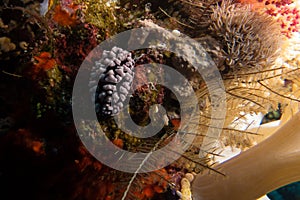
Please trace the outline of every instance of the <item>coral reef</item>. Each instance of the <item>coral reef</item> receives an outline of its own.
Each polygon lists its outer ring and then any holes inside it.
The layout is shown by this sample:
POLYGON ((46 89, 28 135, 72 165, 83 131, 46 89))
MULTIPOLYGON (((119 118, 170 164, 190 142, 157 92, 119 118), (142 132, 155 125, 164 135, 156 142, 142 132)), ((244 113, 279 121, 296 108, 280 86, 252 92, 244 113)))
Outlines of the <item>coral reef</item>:
POLYGON ((46 27, 43 27, 43 21, 35 14, 26 9, 21 7, 13 6, 11 7, 1 7, 0 12, 0 25, 0 33, 1 37, 0 41, 1 49, 0 58, 2 62, 1 66, 1 70, 9 73, 16 74, 22 74, 28 69, 31 64, 32 55, 37 54, 48 44, 49 40, 47 36, 48 31, 46 27))
MULTIPOLYGON (((212 77, 217 73, 221 73, 227 98, 227 113, 224 126, 218 142, 243 149, 251 148, 256 140, 255 131, 241 130, 231 125, 236 118, 243 119, 247 113, 274 111, 267 116, 284 118, 286 113, 293 112, 298 109, 300 85, 299 76, 299 37, 294 37, 299 27, 299 11, 291 0, 259 1, 254 0, 226 1, 204 0, 170 0, 166 1, 146 0, 139 1, 81 0, 36 1, 30 0, 5 0, 0 3, 0 160, 0 186, 4 192, 2 197, 9 199, 25 198, 38 199, 139 199, 190 199, 194 175, 207 169, 223 178, 222 170, 218 171, 214 167, 213 157, 220 155, 218 149, 209 149, 206 157, 199 157, 207 129, 211 126, 211 114, 214 106, 202 76, 198 74, 188 59, 199 54, 193 60, 207 70, 212 77), (83 121, 82 128, 88 137, 96 138, 105 136, 99 134, 102 129, 108 140, 121 149, 132 152, 140 152, 151 154, 155 149, 165 147, 176 134, 185 134, 196 135, 195 140, 190 148, 175 162, 161 169, 152 172, 131 174, 111 169, 95 159, 80 142, 74 126, 71 107, 72 103, 72 88, 79 68, 84 60, 92 67, 83 69, 87 76, 92 96, 99 121, 83 121), (164 127, 152 138, 137 138, 120 129, 112 116, 119 114, 128 99, 130 116, 135 123, 143 127, 152 122, 149 116, 149 108, 157 103, 166 109, 162 119, 153 119, 163 121, 164 127), (165 37, 157 42, 150 38, 137 38, 134 32, 128 40, 128 45, 146 42, 157 48, 141 49, 130 52, 116 47, 105 50, 94 49, 98 44, 117 33, 137 27, 151 27, 163 32, 165 37), (200 119, 192 118, 189 122, 200 127, 185 129, 178 133, 183 121, 180 108, 189 108, 191 104, 181 105, 170 89, 177 91, 181 97, 187 98, 192 92, 196 94, 201 115, 200 119), (165 77, 172 81, 172 75, 166 73, 159 64, 167 65, 176 70, 186 78, 183 84, 174 84, 174 88, 167 88, 162 84, 165 77), (200 43, 202 47, 189 48, 191 44, 182 42, 183 35, 188 35, 200 43), (173 42, 177 45, 178 55, 163 48, 173 42), (219 69, 211 69, 210 56, 219 69), (19 192, 9 193, 16 188, 19 192), (148 63, 155 70, 149 70, 148 63)), ((161 163, 152 162, 156 167, 161 163)))

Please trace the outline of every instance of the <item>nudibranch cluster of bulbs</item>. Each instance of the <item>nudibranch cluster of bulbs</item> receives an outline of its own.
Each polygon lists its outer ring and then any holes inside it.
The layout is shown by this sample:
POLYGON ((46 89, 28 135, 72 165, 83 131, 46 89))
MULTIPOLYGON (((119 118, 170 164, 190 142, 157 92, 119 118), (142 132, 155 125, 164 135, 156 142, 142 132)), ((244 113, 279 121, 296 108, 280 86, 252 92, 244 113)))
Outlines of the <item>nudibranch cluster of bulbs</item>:
POLYGON ((96 113, 102 116, 110 116, 118 114, 121 109, 125 106, 123 104, 127 97, 131 89, 131 86, 134 74, 133 70, 135 62, 130 53, 127 51, 117 47, 113 47, 110 51, 104 50, 102 56, 100 60, 95 62, 95 66, 93 66, 91 73, 89 85, 92 96, 92 100, 95 104, 96 109, 96 113), (98 90, 98 80, 100 84, 98 90))

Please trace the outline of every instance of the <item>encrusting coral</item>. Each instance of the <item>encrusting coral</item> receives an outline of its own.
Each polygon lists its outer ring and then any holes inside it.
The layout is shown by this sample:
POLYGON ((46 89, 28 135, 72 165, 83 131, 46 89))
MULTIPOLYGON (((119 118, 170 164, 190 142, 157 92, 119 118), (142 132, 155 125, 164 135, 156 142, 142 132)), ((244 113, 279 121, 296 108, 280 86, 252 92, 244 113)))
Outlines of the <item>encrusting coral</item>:
POLYGON ((107 37, 109 37, 113 35, 118 33, 123 27, 122 21, 123 22, 124 21, 119 18, 117 12, 119 7, 115 1, 105 0, 87 0, 89 1, 83 0, 74 0, 74 3, 81 5, 83 14, 84 21, 98 28, 101 32, 106 33, 102 35, 97 36, 102 40, 107 39, 107 37))
POLYGON ((11 42, 10 38, 6 37, 1 37, 0 40, 0 45, 1 53, 0 51, 1 55, 3 50, 3 52, 8 52, 14 50, 15 50, 16 46, 15 44, 11 42))

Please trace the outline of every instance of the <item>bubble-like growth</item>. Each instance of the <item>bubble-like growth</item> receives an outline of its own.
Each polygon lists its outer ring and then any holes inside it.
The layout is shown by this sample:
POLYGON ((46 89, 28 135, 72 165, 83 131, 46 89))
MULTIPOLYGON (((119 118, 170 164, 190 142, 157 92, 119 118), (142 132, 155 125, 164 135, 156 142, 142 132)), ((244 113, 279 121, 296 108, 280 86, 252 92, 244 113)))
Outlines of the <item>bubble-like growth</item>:
POLYGON ((135 62, 130 52, 117 47, 113 47, 110 51, 104 50, 102 56, 100 60, 95 62, 95 66, 93 66, 91 71, 89 85, 92 96, 92 100, 95 104, 96 114, 103 117, 116 115, 123 108, 123 104, 127 97, 131 88, 131 86, 134 74, 133 69, 135 65, 135 62), (100 80, 98 84, 97 80, 100 80))

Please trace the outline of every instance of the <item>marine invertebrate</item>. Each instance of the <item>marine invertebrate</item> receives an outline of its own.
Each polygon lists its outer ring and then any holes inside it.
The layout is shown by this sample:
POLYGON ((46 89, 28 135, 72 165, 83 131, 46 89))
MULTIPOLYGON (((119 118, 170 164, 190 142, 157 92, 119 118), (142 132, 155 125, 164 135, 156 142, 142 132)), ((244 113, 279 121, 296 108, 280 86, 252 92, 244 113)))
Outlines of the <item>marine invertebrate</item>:
POLYGON ((46 71, 55 67, 56 63, 55 58, 54 60, 49 52, 42 52, 38 55, 33 58, 38 61, 34 65, 34 72, 37 73, 41 70, 42 70, 46 71))
POLYGON ((196 176, 196 178, 192 185, 195 199, 208 199, 212 200, 216 199, 256 199, 269 192, 279 187, 299 180, 300 174, 298 169, 300 164, 299 154, 300 128, 299 124, 300 114, 298 111, 292 118, 270 137, 256 146, 232 159, 215 167, 225 173, 227 177, 223 177, 216 175, 207 173, 196 176))
POLYGON ((20 145, 24 146, 29 149, 37 155, 39 156, 44 155, 45 155, 45 143, 42 141, 36 138, 30 131, 31 130, 23 129, 19 129, 17 132, 17 133, 20 138, 16 141, 14 142, 18 145, 20 145))
POLYGON ((291 38, 293 33, 299 31, 300 23, 300 11, 298 8, 287 5, 283 5, 275 8, 271 8, 267 9, 266 13, 272 16, 279 22, 281 27, 281 31, 286 37, 291 38))
POLYGON ((32 55, 35 55, 41 52, 43 47, 49 42, 49 38, 45 37, 48 32, 46 26, 45 28, 39 18, 34 15, 35 14, 25 7, 18 7, 15 5, 11 5, 8 7, 1 7, 0 12, 0 36, 1 34, 0 43, 0 58, 2 62, 1 69, 9 73, 14 74, 22 74, 32 63, 32 55))
POLYGON ((108 35, 109 36, 116 34, 121 28, 123 26, 122 21, 117 13, 117 9, 118 9, 116 1, 104 0, 74 0, 74 3, 79 4, 83 7, 82 11, 84 16, 84 21, 98 28, 102 34, 99 34, 99 38, 102 40, 106 39, 108 35))
POLYGON ((36 113, 36 117, 39 118, 43 117, 44 114, 48 112, 58 112, 66 117, 66 116, 69 111, 70 101, 69 103, 70 94, 67 89, 69 80, 69 78, 64 71, 59 68, 60 66, 57 62, 57 58, 53 56, 48 52, 42 52, 35 56, 34 55, 35 62, 31 66, 31 68, 28 74, 33 81, 36 87, 37 91, 36 97, 32 98, 34 106, 34 110, 36 113))
POLYGON ((57 5, 54 9, 54 11, 53 20, 62 26, 73 26, 79 23, 78 17, 77 17, 76 13, 79 7, 78 5, 72 4, 69 4, 65 5, 57 5))
POLYGON ((78 167, 81 172, 85 171, 87 167, 92 166, 95 171, 99 172, 102 168, 102 164, 90 155, 86 149, 82 146, 80 146, 79 149, 79 153, 81 154, 82 158, 79 160, 74 161, 78 164, 78 167))
POLYGON ((216 37, 223 46, 223 51, 225 59, 224 67, 219 69, 224 73, 234 73, 239 71, 246 72, 260 71, 267 66, 272 66, 279 55, 279 50, 282 43, 282 39, 280 32, 279 25, 268 15, 252 11, 250 7, 245 5, 233 4, 229 2, 222 2, 222 5, 213 7, 213 12, 211 16, 211 22, 210 29, 214 37, 216 37))
POLYGON ((131 6, 133 9, 139 8, 142 9, 146 9, 143 7, 146 3, 150 3, 150 14, 146 15, 145 18, 153 20, 157 24, 167 29, 174 30, 178 30, 183 33, 189 36, 197 39, 200 35, 207 34, 210 20, 210 15, 212 12, 212 6, 218 5, 219 1, 215 0, 173 0, 161 1, 163 2, 151 0, 147 1, 141 1, 136 6, 133 2, 131 6))
POLYGON ((16 49, 16 45, 13 43, 12 43, 10 38, 6 37, 1 37, 0 40, 0 54, 2 54, 2 50, 4 52, 8 52, 16 49))
POLYGON ((98 43, 97 38, 101 32, 94 26, 90 24, 86 23, 79 23, 71 28, 65 27, 58 27, 55 31, 54 55, 55 55, 59 67, 65 71, 69 72, 69 74, 75 74, 83 60, 85 59, 90 52, 98 43), (65 50, 68 49, 68 51, 65 50))
POLYGON ((268 0, 240 0, 238 1, 244 4, 250 4, 252 8, 253 9, 258 10, 262 12, 264 12, 273 17, 276 21, 280 23, 281 33, 285 35, 286 37, 291 38, 291 37, 293 33, 298 31, 300 26, 300 10, 294 5, 292 4, 296 4, 294 0, 276 0, 272 1, 268 0))
MULTIPOLYGON (((114 199, 133 199, 144 200, 149 199, 157 194, 160 194, 166 191, 168 187, 168 182, 170 179, 170 175, 166 169, 160 169, 152 172, 136 174, 133 178, 133 174, 120 171, 113 169, 101 164, 94 157, 93 158, 83 146, 79 150, 82 157, 76 161, 81 173, 88 177, 81 180, 77 187, 82 189, 82 184, 90 185, 93 184, 93 187, 89 187, 89 192, 85 191, 80 191, 76 194, 79 199, 90 195, 97 196, 101 199, 109 198, 114 199), (94 181, 96 178, 98 181, 94 181)), ((101 136, 98 131, 101 127, 96 121, 88 121, 82 124, 89 135, 91 135, 96 138, 101 136)), ((124 136, 119 132, 118 137, 111 139, 113 143, 121 148, 122 147, 126 149, 134 150, 134 148, 127 143, 133 143, 133 141, 119 139, 124 136)), ((110 131, 109 135, 113 135, 113 131, 110 131)))
MULTIPOLYGON (((278 65, 283 69, 278 70, 268 67, 272 72, 260 72, 258 79, 262 80, 257 82, 253 74, 249 74, 247 79, 249 82, 240 83, 236 90, 240 92, 244 90, 260 97, 265 97, 267 101, 256 99, 254 97, 254 103, 260 103, 264 106, 269 104, 276 99, 273 107, 277 106, 278 101, 290 108, 282 110, 281 125, 274 134, 274 128, 268 128, 260 127, 258 133, 263 136, 256 136, 254 141, 258 142, 265 139, 257 145, 242 153, 236 157, 222 164, 216 165, 214 169, 218 169, 226 175, 226 177, 216 177, 207 173, 199 174, 193 184, 193 190, 195 199, 218 199, 222 198, 229 199, 255 199, 279 187, 292 182, 298 181, 300 176, 298 168, 299 164, 299 116, 299 83, 298 79, 299 75, 299 35, 297 34, 288 42, 292 42, 281 58, 283 62, 278 65), (291 118, 288 122, 284 121, 291 118), (224 191, 230 191, 230 194, 224 191), (266 95, 265 91, 269 92, 266 95), (244 171, 239 170, 244 169, 244 171)), ((259 108, 254 111, 261 111, 263 107, 259 108)), ((249 104, 243 104, 246 107, 250 107, 249 104)), ((238 109, 234 108, 235 114, 238 109)))
POLYGON ((165 192, 167 189, 170 178, 170 176, 166 170, 164 169, 160 169, 146 174, 140 174, 132 176, 129 183, 126 188, 125 192, 123 194, 122 199, 135 199, 142 200, 151 199, 155 194, 159 194, 165 192))
POLYGON ((101 59, 94 64, 96 65, 92 68, 91 75, 89 85, 92 95, 92 99, 95 103, 96 113, 102 116, 109 116, 118 114, 121 109, 123 108, 123 104, 127 97, 131 88, 134 72, 133 74, 133 69, 135 62, 132 57, 131 53, 127 51, 117 47, 113 47, 111 51, 103 51, 101 59), (97 81, 100 76, 99 87, 97 81))
MULTIPOLYGON (((94 16, 94 22, 100 24, 102 17, 108 15, 109 21, 112 20, 112 23, 104 22, 99 26, 101 30, 99 33, 95 27, 87 23, 79 23, 71 27, 54 24, 53 36, 55 40, 53 40, 53 46, 51 45, 43 46, 39 41, 36 46, 32 45, 31 39, 23 38, 22 41, 15 37, 11 37, 11 41, 16 44, 17 52, 19 52, 18 44, 23 41, 29 44, 27 50, 30 59, 32 59, 32 55, 44 57, 38 54, 42 51, 50 51, 52 55, 47 56, 39 62, 36 65, 40 64, 42 68, 42 64, 45 60, 45 69, 47 69, 47 60, 55 59, 57 63, 57 67, 45 71, 46 77, 44 75, 42 78, 43 83, 41 83, 39 91, 34 91, 34 94, 38 93, 38 101, 43 101, 41 104, 35 104, 36 106, 40 105, 42 109, 49 109, 51 105, 52 112, 49 114, 60 115, 61 119, 51 123, 48 119, 48 112, 45 120, 51 129, 50 129, 49 133, 57 145, 61 146, 59 150, 66 153, 62 154, 58 153, 60 158, 59 160, 50 158, 47 162, 44 155, 42 160, 32 159, 33 160, 26 159, 25 164, 20 162, 25 174, 32 180, 30 176, 39 178, 33 178, 37 184, 34 186, 38 186, 42 185, 42 189, 34 187, 30 184, 28 184, 28 179, 17 184, 21 189, 22 184, 26 183, 24 190, 34 188, 35 192, 38 191, 38 197, 43 197, 46 195, 53 199, 93 199, 97 198, 102 199, 118 199, 123 193, 130 178, 130 174, 121 173, 107 167, 98 162, 87 152, 83 153, 80 155, 73 151, 69 151, 70 147, 78 147, 76 142, 74 142, 77 138, 74 131, 66 130, 56 132, 61 128, 53 129, 51 128, 57 123, 66 125, 66 115, 61 115, 61 111, 66 112, 71 109, 64 106, 63 101, 66 101, 68 106, 70 97, 65 94, 71 91, 71 81, 68 82, 68 78, 72 79, 74 77, 65 74, 65 71, 58 70, 64 67, 69 67, 75 75, 76 70, 83 59, 97 43, 97 39, 101 40, 114 32, 109 30, 107 36, 105 33, 105 26, 109 25, 110 30, 117 30, 114 22, 120 23, 114 18, 110 18, 110 13, 105 10, 102 12, 98 12, 92 13, 88 8, 86 13, 90 13, 92 19, 94 16), (36 176, 36 172, 30 174, 31 169, 40 169, 41 173, 46 174, 46 178, 42 176, 36 176), (45 165, 37 165, 26 167, 27 163, 45 162, 46 161, 45 165), (64 135, 68 135, 66 141, 61 142, 61 140, 64 135), (51 173, 47 173, 48 168, 55 171, 51 173), (32 46, 33 47, 38 50, 32 53, 32 46), (48 101, 42 99, 39 97, 46 97, 48 101), (97 17, 92 15, 98 13, 97 17), (83 184, 87 187, 82 187, 83 184), (65 145, 66 143, 71 145, 65 145)), ((168 186, 167 181, 169 172, 162 170, 157 177, 157 172, 149 174, 138 176, 130 191, 132 199, 146 199, 152 197, 155 199, 155 193, 160 193, 165 191, 168 186)), ((136 151, 137 144, 142 144, 143 145, 147 142, 139 142, 137 138, 125 134, 115 128, 111 127, 111 129, 107 129, 106 133, 116 146, 131 151, 131 150, 136 151)), ((244 83, 239 82, 238 88, 227 88, 229 93, 236 95, 239 94, 243 97, 248 97, 249 91, 257 96, 261 97, 264 91, 259 93, 262 90, 250 90, 249 86, 257 76, 252 74, 250 75, 252 79, 247 79, 248 82, 244 83), (248 87, 248 91, 244 88, 248 87), (242 89, 242 84, 245 85, 242 89)), ((222 51, 227 51, 227 47, 222 42, 222 38, 205 37, 202 41, 206 41, 208 45, 206 50, 215 45, 220 48, 212 49, 212 51, 217 51, 216 58, 220 60, 220 65, 222 65, 223 57, 225 55, 222 51)), ((147 97, 147 102, 160 102, 163 97, 169 98, 171 96, 163 96, 165 93, 157 98, 150 99, 149 94, 160 94, 161 90, 149 92, 151 88, 150 87, 158 89, 158 87, 152 79, 153 84, 142 87, 137 91, 136 96, 143 98, 147 97)), ((185 158, 182 163, 178 164, 175 168, 182 171, 182 175, 186 171, 193 171, 196 159, 193 158, 199 153, 199 149, 191 151, 188 157, 191 161, 187 162, 185 158)), ((17 88, 11 91, 13 97, 14 93, 21 97, 23 105, 25 104, 27 95, 31 102, 33 98, 27 94, 31 94, 32 89, 31 85, 27 86, 30 89, 25 89, 25 84, 22 82, 17 88), (25 93, 24 95, 20 95, 21 92, 25 93)), ((11 176, 18 178, 19 173, 15 175, 14 170, 9 169, 9 167, 3 169, 3 165, 6 162, 2 162, 1 171, 4 171, 4 178, 1 182, 5 185, 4 190, 6 190, 8 180, 12 180, 11 176)), ((178 67, 182 67, 181 71, 188 77, 192 77, 192 70, 187 65, 179 66, 185 62, 182 60, 174 59, 173 64, 177 63, 178 67)), ((239 107, 246 106, 241 109, 254 109, 252 105, 248 103, 243 104, 239 102, 232 105, 234 111, 227 115, 237 116, 239 107)), ((40 29, 39 23, 35 26, 30 25, 30 23, 26 23, 25 27, 32 27, 34 34, 34 40, 38 40, 38 39, 43 31, 35 31, 40 29)), ((190 18, 189 15, 176 15, 176 10, 173 16, 184 22, 184 23, 189 22, 190 18), (185 18, 186 21, 182 20, 181 17, 185 18)), ((26 125, 25 121, 32 121, 32 126, 39 126, 39 121, 31 120, 22 120, 22 122, 17 121, 17 125, 26 125)), ((174 126, 175 126, 173 130, 177 131, 180 124, 180 119, 170 119, 174 126)), ((207 32, 209 30, 204 28, 194 31, 188 31, 198 37, 203 33, 203 29, 207 32)), ((10 23, 7 19, 8 14, 3 14, 3 18, 6 18, 3 26, 8 26, 13 27, 15 22, 10 23)), ((93 6, 100 8, 107 6, 102 2, 95 0, 93 6)), ((38 131, 33 134, 38 137, 44 137, 47 127, 38 133, 38 131)), ((202 22, 207 26, 208 21, 202 20, 196 20, 200 18, 195 18, 192 23, 193 25, 202 22)), ((23 60, 18 60, 17 64, 7 64, 7 69, 12 69, 11 66, 20 66, 23 60)), ((1 144, 3 157, 13 160, 13 158, 7 156, 7 152, 1 144)), ((165 2, 161 1, 160 5, 164 4, 167 11, 173 10, 172 6, 167 5, 166 0, 165 2)), ((191 134, 199 134, 199 138, 205 129, 204 127, 201 131, 195 130, 191 131, 191 134)), ((93 125, 90 132, 92 136, 99 136, 93 125)), ((4 31, 9 30, 4 27, 1 31, 5 32, 4 36, 9 37, 14 35, 4 31)), ((197 83, 201 82, 199 77, 194 78, 199 81, 194 85, 204 89, 206 87, 197 83)), ((264 105, 267 103, 255 97, 253 101, 264 105)), ((300 76, 295 74, 294 77, 288 76, 289 80, 295 81, 300 76)), ((24 33, 26 32, 19 30, 26 30, 28 29, 19 28, 14 30, 15 33, 21 32, 24 33)), ((20 192, 21 197, 22 199, 25 195, 27 199, 27 193, 20 192)), ((196 7, 203 13, 205 6, 201 7, 196 7)), ((205 17, 210 16, 206 11, 203 19, 208 19, 205 17)), ((83 2, 88 6, 91 1, 88 0, 83 2)), ((199 1, 192 0, 187 3, 198 3, 199 1)), ((15 13, 13 14, 21 19, 21 14, 15 13)), ((17 78, 13 77, 15 79, 10 84, 16 85, 15 84, 17 78)), ((164 130, 159 136, 169 133, 164 130)), ((209 122, 203 122, 204 126, 209 126, 209 122)), ((39 143, 36 143, 36 150, 39 150, 39 143)), ((206 104, 209 107, 210 102, 207 99, 206 104)), ((52 26, 53 24, 53 19, 49 19, 52 26)), ((49 142, 46 143, 46 148, 49 148, 49 142)), ((295 86, 293 82, 292 90, 295 90, 295 86)), ((185 91, 179 88, 183 95, 185 91)), ((32 32, 27 30, 25 35, 32 32)), ((191 12, 187 8, 185 13, 191 12)), ((226 86, 230 85, 230 82, 226 82, 226 86)), ((19 166, 17 165, 16 169, 19 172, 19 166)), ((201 107, 205 112, 206 107, 201 107)), ((24 112, 27 117, 29 112, 24 112)), ((154 138, 150 143, 155 143, 154 138)), ((21 55, 25 55, 23 51, 21 51, 21 55)), ((224 74, 229 72, 222 70, 224 74)), ((144 80, 144 76, 139 78, 144 80)), ((22 162, 24 159, 20 155, 22 162)), ((15 187, 15 183, 12 183, 13 187, 15 187)), ((192 10, 196 13, 197 9, 192 10)), ((164 24, 165 27, 170 24, 164 24)), ((240 74, 231 73, 235 75, 239 75, 240 74)), ((202 163, 207 163, 207 161, 203 161, 202 163)), ((201 23, 198 27, 202 27, 201 23)), ((14 56, 12 60, 16 60, 14 56)), ((94 64, 94 60, 90 61, 94 64)), ((21 154, 13 154, 17 156, 21 154)), ((178 187, 180 184, 176 182, 178 187)), ((116 74, 114 70, 114 77, 116 74)), ((106 126, 112 126, 111 124, 106 126)), ((30 150, 32 146, 29 146, 30 150)), ((197 170, 198 173, 201 170, 197 170)), ((16 107, 15 104, 12 106, 16 107)), ((15 21, 19 23, 16 19, 15 21)), ((21 98, 13 98, 17 99, 21 98)))
POLYGON ((155 83, 159 82, 158 80, 162 79, 164 73, 162 68, 159 66, 157 66, 157 63, 163 63, 164 56, 159 50, 155 49, 148 49, 143 51, 134 51, 135 56, 139 58, 136 60, 136 64, 134 77, 132 85, 135 90, 133 93, 131 98, 129 102, 130 106, 130 113, 132 118, 136 123, 140 125, 144 125, 150 122, 149 113, 150 106, 154 104, 163 104, 164 96, 164 86, 155 83), (152 66, 156 70, 149 70, 152 66), (150 68, 147 64, 151 64, 150 68))

